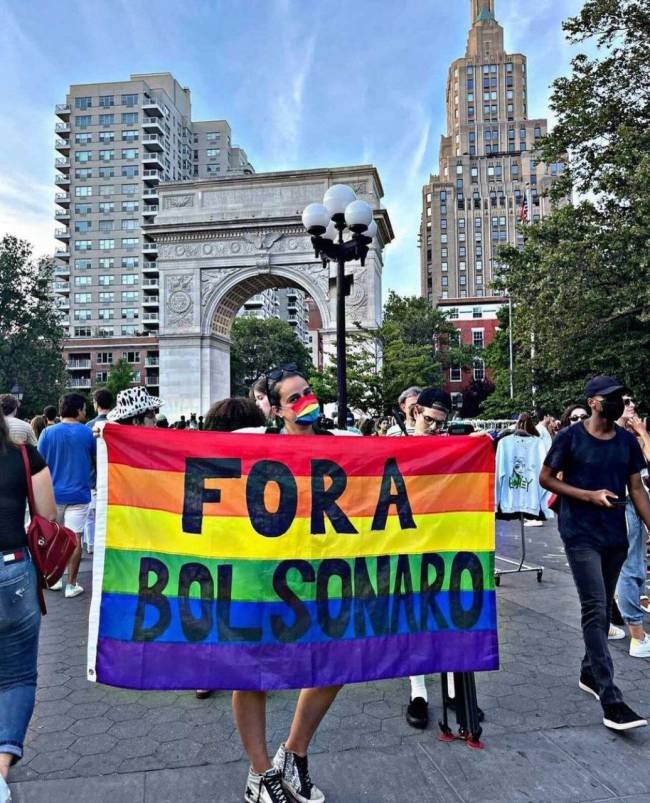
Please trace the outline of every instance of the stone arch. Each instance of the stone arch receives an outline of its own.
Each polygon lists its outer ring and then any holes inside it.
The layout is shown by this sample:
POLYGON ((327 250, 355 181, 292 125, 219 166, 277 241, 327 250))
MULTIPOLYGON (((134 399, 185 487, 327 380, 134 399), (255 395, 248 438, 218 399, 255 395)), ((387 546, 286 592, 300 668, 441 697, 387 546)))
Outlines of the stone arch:
POLYGON ((327 295, 327 269, 319 266, 309 266, 309 272, 302 270, 300 266, 278 266, 261 273, 259 267, 253 266, 231 272, 221 280, 215 279, 207 301, 202 319, 202 335, 218 335, 225 339, 229 339, 231 327, 238 310, 251 297, 266 290, 276 288, 294 288, 302 290, 312 297, 320 313, 323 328, 326 329, 332 326, 330 307, 327 295), (322 274, 316 279, 314 273, 322 274))

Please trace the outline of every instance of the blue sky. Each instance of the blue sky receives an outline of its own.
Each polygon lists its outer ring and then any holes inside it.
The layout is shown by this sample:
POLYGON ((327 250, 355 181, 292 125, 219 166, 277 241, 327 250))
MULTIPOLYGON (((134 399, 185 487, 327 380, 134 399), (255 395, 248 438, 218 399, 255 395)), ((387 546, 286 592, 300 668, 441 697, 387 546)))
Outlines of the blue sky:
MULTIPOLYGON (((417 238, 421 186, 436 169, 440 134, 445 130, 444 96, 448 64, 464 53, 469 20, 469 0, 258 0, 156 0, 84 0, 0 0, 0 72, 3 76, 0 95, 5 121, 0 152, 0 234, 8 231, 31 240, 39 254, 53 250, 54 104, 64 101, 69 84, 127 79, 131 73, 168 71, 192 90, 194 119, 228 119, 233 131, 233 142, 244 148, 257 171, 373 163, 379 170, 397 239, 385 252, 384 288, 413 293, 419 291, 417 238)), ((582 0, 538 0, 524 4, 515 0, 496 0, 496 17, 505 28, 507 50, 528 55, 530 117, 548 116, 549 83, 567 70, 572 51, 564 41, 560 21, 580 10, 582 0)))

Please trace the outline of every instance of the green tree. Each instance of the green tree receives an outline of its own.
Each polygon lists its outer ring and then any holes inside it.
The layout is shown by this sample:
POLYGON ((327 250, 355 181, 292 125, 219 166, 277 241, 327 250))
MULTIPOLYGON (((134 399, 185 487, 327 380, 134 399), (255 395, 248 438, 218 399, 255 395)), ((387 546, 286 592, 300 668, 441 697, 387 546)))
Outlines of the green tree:
POLYGON ((48 258, 34 260, 32 246, 26 241, 7 235, 0 240, 0 331, 2 335, 0 342, 0 392, 8 392, 16 381, 24 390, 21 415, 28 418, 41 412, 45 405, 55 402, 64 389, 65 383, 64 363, 61 355, 63 331, 60 321, 61 314, 56 311, 52 294, 53 264, 48 258))
MULTIPOLYGON (((374 415, 390 412, 396 405, 399 394, 406 388, 413 385, 428 386, 443 384, 442 371, 453 363, 468 368, 476 354, 474 348, 457 345, 456 331, 443 312, 435 308, 424 298, 403 296, 391 291, 384 306, 382 324, 375 330, 367 330, 361 327, 347 335, 347 348, 348 406, 362 409, 374 415), (378 354, 380 367, 376 369, 378 354)), ((321 374, 317 374, 311 379, 315 390, 323 402, 336 401, 336 360, 321 374)))
POLYGON ((287 322, 276 319, 261 320, 250 316, 242 316, 235 319, 231 332, 231 391, 233 395, 247 395, 250 385, 263 373, 274 367, 295 362, 299 369, 307 374, 312 366, 310 352, 296 337, 293 329, 287 322))
POLYGON ((133 367, 126 359, 122 358, 111 365, 106 382, 102 385, 112 392, 114 397, 122 390, 128 389, 133 383, 133 367))
MULTIPOLYGON (((554 202, 571 195, 578 198, 576 205, 557 203, 550 215, 537 224, 526 226, 524 249, 502 248, 499 259, 506 266, 498 286, 508 287, 515 304, 513 334, 517 348, 517 376, 525 376, 520 402, 546 404, 557 408, 581 398, 586 377, 601 372, 614 375, 646 399, 650 394, 650 271, 648 266, 650 214, 650 55, 650 6, 646 0, 588 0, 579 14, 564 24, 569 40, 577 44, 590 40, 599 46, 593 58, 581 53, 573 59, 571 75, 554 81, 551 105, 559 120, 553 132, 540 143, 539 157, 547 164, 567 164, 552 191, 554 202)), ((504 371, 496 373, 497 392, 487 407, 504 396, 504 371)))

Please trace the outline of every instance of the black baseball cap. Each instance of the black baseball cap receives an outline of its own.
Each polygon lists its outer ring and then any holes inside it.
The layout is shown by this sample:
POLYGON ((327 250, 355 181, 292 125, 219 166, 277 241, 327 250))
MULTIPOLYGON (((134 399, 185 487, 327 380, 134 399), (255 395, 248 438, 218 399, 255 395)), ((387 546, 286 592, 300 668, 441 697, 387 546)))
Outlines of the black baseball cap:
POLYGON ((430 387, 421 391, 417 398, 417 404, 424 407, 437 408, 447 413, 451 412, 452 406, 451 398, 450 394, 442 390, 430 387))
POLYGON ((592 378, 587 384, 585 391, 585 397, 588 399, 600 395, 604 396, 618 391, 621 392, 626 390, 626 387, 613 378, 603 375, 599 375, 592 378))

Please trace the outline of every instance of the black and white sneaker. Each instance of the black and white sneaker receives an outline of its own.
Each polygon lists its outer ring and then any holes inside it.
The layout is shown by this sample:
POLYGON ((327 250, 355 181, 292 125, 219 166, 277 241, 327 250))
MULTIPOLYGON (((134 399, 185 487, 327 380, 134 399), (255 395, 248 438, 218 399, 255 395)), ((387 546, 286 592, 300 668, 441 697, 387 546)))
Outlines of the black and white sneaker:
POLYGON ((283 785, 281 773, 277 769, 273 768, 262 774, 257 774, 250 768, 245 791, 245 803, 290 803, 283 785))
POLYGON ((311 780, 309 772, 307 756, 300 756, 287 750, 284 742, 279 748, 273 760, 273 767, 281 773, 282 781, 289 800, 299 803, 324 803, 325 797, 321 790, 316 787, 311 780))
POLYGON ((428 704, 424 698, 420 697, 416 697, 410 700, 406 712, 406 721, 411 727, 419 729, 426 729, 429 721, 428 704))
POLYGON ((647 720, 641 717, 637 714, 623 702, 603 705, 603 724, 610 729, 618 731, 623 731, 645 726, 648 724, 647 720))
POLYGON ((585 672, 581 672, 578 686, 582 690, 590 694, 598 700, 600 700, 598 689, 595 681, 593 677, 585 672))

